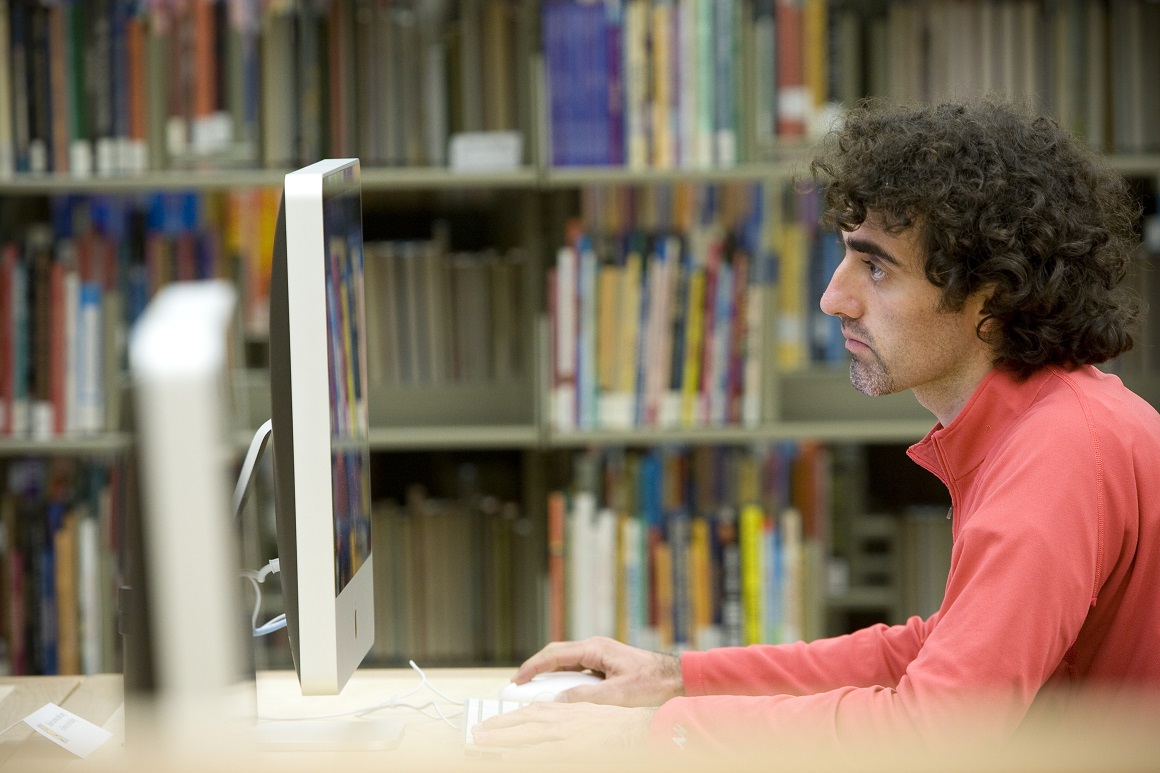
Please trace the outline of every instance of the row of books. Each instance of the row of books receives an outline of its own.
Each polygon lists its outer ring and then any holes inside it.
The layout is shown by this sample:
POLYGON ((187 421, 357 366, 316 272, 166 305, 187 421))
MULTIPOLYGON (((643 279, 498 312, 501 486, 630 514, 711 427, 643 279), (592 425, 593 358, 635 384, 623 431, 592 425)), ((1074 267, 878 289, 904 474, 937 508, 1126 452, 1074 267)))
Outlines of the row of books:
POLYGON ((1147 0, 1046 2, 1042 0, 974 0, 865 4, 819 0, 621 0, 603 4, 572 0, 551 0, 543 4, 542 32, 552 164, 557 165, 625 165, 631 168, 706 168, 771 157, 779 144, 816 136, 847 106, 868 95, 910 102, 993 93, 1023 99, 1051 112, 1098 150, 1131 153, 1160 149, 1160 54, 1148 37, 1160 22, 1160 10, 1147 0))
POLYGON ((593 4, 580 0, 547 0, 542 7, 542 38, 552 165, 625 165, 631 168, 691 168, 728 167, 744 160, 755 160, 779 141, 801 140, 829 95, 825 74, 827 1, 823 0, 621 0, 593 4))
POLYGON ((863 57, 865 66, 853 66, 846 78, 857 79, 861 70, 868 93, 909 101, 997 93, 1027 101, 1049 111, 1097 150, 1128 153, 1160 150, 1160 50, 1154 45, 1155 31, 1160 28, 1160 7, 1147 0, 1061 0, 956 1, 930 0, 926 2, 888 3, 878 15, 862 16, 854 6, 839 14, 832 48, 842 56, 863 57))
POLYGON ((371 384, 404 387, 457 384, 503 383, 521 378, 527 372, 529 352, 529 329, 524 312, 528 263, 522 251, 449 252, 446 239, 437 237, 428 241, 370 242, 364 247, 366 280, 368 339, 368 376, 371 384))
POLYGON ((579 455, 572 485, 549 495, 549 634, 554 639, 607 635, 638 646, 665 651, 792 641, 821 636, 821 571, 826 553, 826 454, 822 447, 811 443, 749 449, 720 447, 666 448, 643 451, 608 450, 579 455))
POLYGON ((0 669, 9 674, 89 674, 121 671, 121 646, 115 607, 120 576, 118 562, 124 489, 123 467, 117 462, 30 459, 10 461, 3 465, 4 480, 0 495, 0 639, 0 669))
POLYGON ((443 165, 451 132, 516 130, 525 104, 518 96, 530 54, 521 45, 519 4, 511 0, 460 0, 452 16, 448 4, 410 0, 345 0, 331 3, 247 0, 162 0, 146 3, 135 0, 1 0, 0 5, 0 174, 57 172, 82 176, 198 166, 293 166, 327 156, 359 157, 369 165, 443 165))
POLYGON ((818 231, 818 192, 797 192, 780 184, 683 185, 585 190, 583 213, 549 271, 547 291, 552 347, 552 425, 559 430, 652 426, 691 427, 726 424, 757 425, 762 421, 762 390, 773 366, 791 370, 809 362, 840 363, 846 360, 838 322, 822 313, 817 303, 844 250, 837 235, 818 231))
POLYGON ((403 502, 383 498, 373 506, 373 532, 375 561, 376 631, 372 658, 381 663, 399 663, 412 658, 421 663, 510 663, 535 651, 544 642, 528 610, 533 609, 538 572, 531 557, 538 552, 532 541, 538 541, 518 503, 491 496, 441 498, 431 495, 420 485, 411 485, 403 502), (520 566, 533 570, 520 574, 520 566))
POLYGON ((3 242, 0 251, 0 436, 43 438, 92 434, 121 427, 120 408, 126 334, 155 292, 167 282, 228 276, 240 284, 250 330, 264 333, 268 325, 268 281, 277 198, 264 191, 253 189, 211 194, 168 192, 139 196, 52 196, 48 216, 25 226, 24 239, 3 242))

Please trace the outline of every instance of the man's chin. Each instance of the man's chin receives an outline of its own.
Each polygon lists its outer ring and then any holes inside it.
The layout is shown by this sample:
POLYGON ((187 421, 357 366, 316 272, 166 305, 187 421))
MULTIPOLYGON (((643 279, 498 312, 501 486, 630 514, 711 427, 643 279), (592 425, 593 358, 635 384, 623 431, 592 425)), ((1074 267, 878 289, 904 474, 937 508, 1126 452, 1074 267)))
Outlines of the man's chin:
POLYGON ((899 391, 885 375, 879 371, 873 371, 856 361, 852 361, 850 367, 850 380, 853 387, 862 394, 873 397, 881 396, 894 393, 899 391))

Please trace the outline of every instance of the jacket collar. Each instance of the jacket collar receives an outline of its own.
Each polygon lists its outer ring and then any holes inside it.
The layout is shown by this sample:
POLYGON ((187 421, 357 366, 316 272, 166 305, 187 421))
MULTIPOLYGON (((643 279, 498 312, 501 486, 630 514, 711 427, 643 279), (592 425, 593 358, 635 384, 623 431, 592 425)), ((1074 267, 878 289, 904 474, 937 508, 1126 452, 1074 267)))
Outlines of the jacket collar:
POLYGON ((1055 368, 1046 367, 1037 371, 1024 381, 1019 381, 1008 371, 994 368, 983 378, 957 417, 947 427, 938 422, 923 439, 909 448, 907 454, 917 463, 936 475, 950 488, 954 488, 953 484, 979 466, 997 441, 1008 433, 1013 422, 1027 410, 1055 368))

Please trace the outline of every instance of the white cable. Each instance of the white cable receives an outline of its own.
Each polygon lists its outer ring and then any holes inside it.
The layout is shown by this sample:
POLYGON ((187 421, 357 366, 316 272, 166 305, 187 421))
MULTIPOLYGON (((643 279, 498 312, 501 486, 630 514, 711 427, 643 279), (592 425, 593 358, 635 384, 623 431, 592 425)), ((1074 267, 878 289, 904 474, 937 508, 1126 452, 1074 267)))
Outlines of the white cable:
POLYGON ((246 570, 242 572, 242 576, 249 580, 254 588, 256 596, 251 618, 252 636, 257 637, 264 636, 286 627, 287 623, 283 612, 261 626, 258 625, 258 618, 260 613, 262 597, 260 583, 264 582, 267 576, 280 571, 280 562, 278 558, 271 559, 260 571, 246 570))
POLYGON ((409 660, 409 666, 420 675, 420 684, 414 688, 392 696, 385 701, 371 706, 337 713, 304 717, 259 717, 264 721, 288 721, 321 720, 353 716, 361 717, 386 708, 403 708, 415 710, 427 716, 425 709, 429 707, 433 708, 440 719, 454 729, 462 729, 451 721, 434 700, 420 705, 399 702, 416 693, 425 687, 447 702, 462 706, 463 701, 453 699, 432 685, 423 671, 413 660, 409 660))

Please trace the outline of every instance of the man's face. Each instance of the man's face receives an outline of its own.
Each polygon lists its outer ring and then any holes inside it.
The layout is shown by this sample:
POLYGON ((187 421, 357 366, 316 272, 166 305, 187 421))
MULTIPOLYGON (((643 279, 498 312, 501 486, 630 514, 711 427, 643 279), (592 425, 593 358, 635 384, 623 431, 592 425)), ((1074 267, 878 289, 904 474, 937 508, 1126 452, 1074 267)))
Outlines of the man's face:
POLYGON ((854 387, 865 394, 875 396, 913 389, 921 402, 931 408, 922 397, 928 393, 937 400, 966 398, 990 365, 990 348, 975 335, 984 296, 972 296, 960 312, 939 311, 940 290, 926 278, 923 267, 925 259, 914 228, 893 236, 869 221, 851 232, 843 233, 846 252, 822 297, 821 308, 825 313, 839 317, 851 360, 851 380, 854 387))

